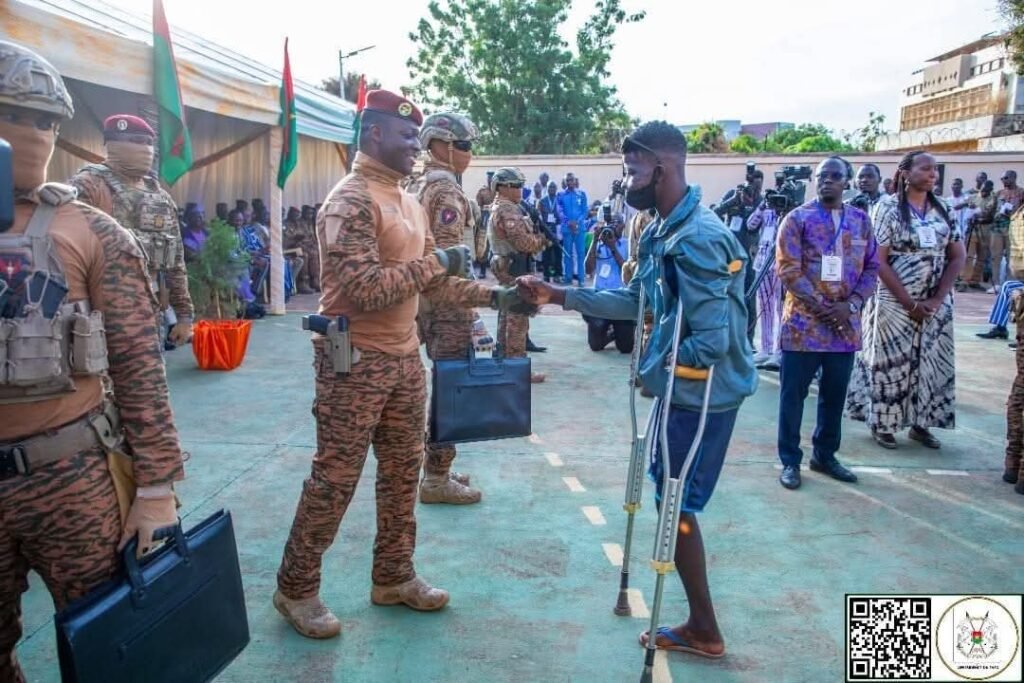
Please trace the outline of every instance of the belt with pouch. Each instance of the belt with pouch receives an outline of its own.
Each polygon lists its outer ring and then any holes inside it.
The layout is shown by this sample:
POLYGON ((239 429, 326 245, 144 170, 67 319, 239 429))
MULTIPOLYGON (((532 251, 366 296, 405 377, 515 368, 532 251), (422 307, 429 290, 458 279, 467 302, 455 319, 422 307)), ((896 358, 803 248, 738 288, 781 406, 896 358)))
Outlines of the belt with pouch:
POLYGON ((106 399, 99 408, 64 426, 11 443, 0 443, 0 481, 19 476, 27 476, 41 468, 58 461, 73 457, 83 451, 98 446, 109 448, 115 447, 121 440, 121 423, 117 409, 113 402, 106 399))

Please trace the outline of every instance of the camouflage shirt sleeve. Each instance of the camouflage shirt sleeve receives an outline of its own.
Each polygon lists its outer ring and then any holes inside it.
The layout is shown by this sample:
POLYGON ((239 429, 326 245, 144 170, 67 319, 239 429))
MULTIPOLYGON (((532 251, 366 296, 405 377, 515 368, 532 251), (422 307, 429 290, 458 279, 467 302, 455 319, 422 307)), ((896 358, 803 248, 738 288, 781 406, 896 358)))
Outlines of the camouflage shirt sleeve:
POLYGON ((514 205, 508 205, 501 208, 497 226, 499 233, 516 251, 529 254, 538 252, 546 248, 547 242, 543 235, 534 233, 529 221, 521 213, 518 207, 514 205))
MULTIPOLYGON (((452 276, 445 276, 436 280, 423 290, 423 293, 434 306, 450 306, 463 307, 490 306, 492 287, 481 282, 452 276)), ((435 243, 429 232, 426 237, 424 252, 425 258, 435 250, 435 243)))
POLYGON ((378 245, 377 227, 380 221, 379 210, 364 189, 355 185, 343 189, 322 207, 319 220, 323 220, 327 259, 331 261, 330 267, 337 271, 341 292, 364 311, 377 311, 386 309, 415 296, 446 274, 433 251, 433 240, 426 236, 430 247, 420 259, 388 266, 381 265, 378 245))
POLYGON ((98 209, 105 213, 110 214, 113 209, 113 198, 109 187, 103 179, 92 173, 82 170, 68 182, 78 190, 78 200, 98 209))
POLYGON ((465 227, 470 224, 471 217, 468 201, 458 194, 458 190, 451 187, 446 187, 441 183, 437 183, 425 194, 423 205, 428 215, 432 233, 436 246, 443 249, 465 243, 465 227))
POLYGON ((91 229, 101 244, 103 259, 96 266, 100 274, 92 274, 90 281, 98 283, 97 291, 90 291, 90 299, 104 317, 109 363, 109 373, 128 445, 133 456, 133 471, 137 486, 152 486, 171 483, 184 477, 181 450, 169 400, 165 371, 155 324, 157 303, 146 269, 143 252, 135 239, 108 216, 80 204, 91 229))
MULTIPOLYGON (((169 302, 179 322, 183 324, 190 323, 194 316, 194 309, 189 290, 188 275, 184 258, 184 245, 179 231, 175 230, 177 236, 175 253, 173 266, 166 271, 166 282, 169 292, 169 302)), ((165 198, 171 207, 176 221, 177 207, 168 194, 165 198)))

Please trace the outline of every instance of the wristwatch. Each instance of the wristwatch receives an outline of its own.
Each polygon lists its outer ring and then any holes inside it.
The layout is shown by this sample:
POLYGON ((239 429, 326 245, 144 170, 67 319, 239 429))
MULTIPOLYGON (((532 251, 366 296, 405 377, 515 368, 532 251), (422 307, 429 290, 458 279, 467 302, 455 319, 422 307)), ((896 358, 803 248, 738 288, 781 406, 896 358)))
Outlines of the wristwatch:
POLYGON ((858 313, 860 306, 852 301, 847 301, 850 312, 854 314, 858 313))

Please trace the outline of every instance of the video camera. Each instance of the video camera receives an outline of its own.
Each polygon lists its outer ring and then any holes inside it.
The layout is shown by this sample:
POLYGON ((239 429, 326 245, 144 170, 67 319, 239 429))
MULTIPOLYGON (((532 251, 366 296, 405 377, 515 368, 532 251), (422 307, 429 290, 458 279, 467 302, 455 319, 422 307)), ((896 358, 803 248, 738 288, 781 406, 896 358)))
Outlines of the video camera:
POLYGON ((810 166, 802 166, 786 165, 774 174, 776 188, 765 191, 765 203, 770 208, 781 218, 787 212, 804 203, 806 194, 807 181, 812 177, 812 170, 810 166))

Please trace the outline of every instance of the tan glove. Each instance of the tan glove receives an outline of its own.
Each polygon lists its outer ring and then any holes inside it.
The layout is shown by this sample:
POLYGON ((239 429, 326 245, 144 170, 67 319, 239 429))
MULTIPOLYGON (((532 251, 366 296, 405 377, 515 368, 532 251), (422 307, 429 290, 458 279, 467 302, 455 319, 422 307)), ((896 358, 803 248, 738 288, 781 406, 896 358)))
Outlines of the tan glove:
POLYGON ((191 322, 180 321, 174 325, 169 335, 169 340, 177 346, 185 345, 193 337, 193 326, 191 322))
POLYGON ((176 499, 170 487, 166 487, 166 493, 161 495, 142 495, 142 488, 129 509, 118 551, 122 550, 132 538, 138 537, 138 542, 136 556, 140 558, 158 547, 154 542, 153 535, 156 530, 174 526, 178 523, 176 499))

